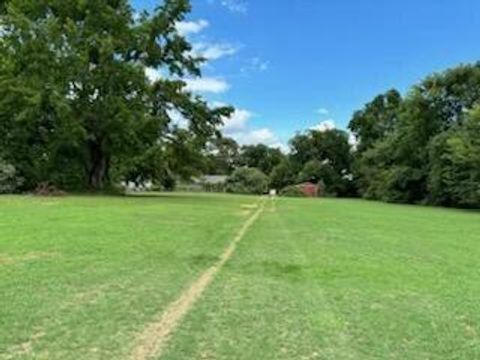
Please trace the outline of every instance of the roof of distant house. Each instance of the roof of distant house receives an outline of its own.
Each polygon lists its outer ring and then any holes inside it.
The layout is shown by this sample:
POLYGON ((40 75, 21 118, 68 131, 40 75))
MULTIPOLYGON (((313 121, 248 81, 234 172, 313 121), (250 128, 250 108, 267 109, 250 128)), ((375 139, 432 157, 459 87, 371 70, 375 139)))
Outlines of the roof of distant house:
POLYGON ((203 183, 216 185, 214 184, 221 184, 225 183, 228 177, 229 176, 223 175, 205 175, 201 177, 200 180, 203 183))

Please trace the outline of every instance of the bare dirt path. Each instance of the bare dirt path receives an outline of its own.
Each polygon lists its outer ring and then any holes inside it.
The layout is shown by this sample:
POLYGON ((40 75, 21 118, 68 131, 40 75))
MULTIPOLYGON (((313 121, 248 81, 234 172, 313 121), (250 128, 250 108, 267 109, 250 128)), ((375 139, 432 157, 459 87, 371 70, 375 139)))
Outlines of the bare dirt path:
POLYGON ((264 209, 264 201, 262 200, 257 207, 255 211, 247 220, 243 225, 235 237, 222 254, 218 262, 201 274, 186 290, 182 292, 177 300, 170 304, 160 318, 147 326, 137 339, 131 356, 132 360, 146 360, 155 356, 160 357, 169 338, 184 317, 194 305, 211 282, 215 276, 232 256, 238 244, 243 238, 248 230, 256 221, 260 216, 264 209))

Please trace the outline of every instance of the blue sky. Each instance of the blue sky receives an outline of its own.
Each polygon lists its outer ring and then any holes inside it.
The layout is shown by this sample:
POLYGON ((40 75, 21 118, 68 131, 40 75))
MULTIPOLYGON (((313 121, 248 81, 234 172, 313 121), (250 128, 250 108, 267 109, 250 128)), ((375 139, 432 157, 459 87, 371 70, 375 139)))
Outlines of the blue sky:
MULTIPOLYGON (((377 94, 394 87, 403 92, 428 74, 458 64, 480 60, 478 37, 480 33, 480 0, 404 0, 400 1, 370 0, 192 0, 193 10, 181 28, 195 46, 197 52, 203 54, 212 60, 203 68, 204 80, 189 83, 191 89, 200 91, 209 101, 234 105, 238 109, 224 131, 243 143, 263 142, 272 145, 285 144, 293 134, 324 123, 333 123, 340 128, 345 128, 353 112, 377 94)), ((159 0, 132 0, 135 8, 152 8, 159 0)))

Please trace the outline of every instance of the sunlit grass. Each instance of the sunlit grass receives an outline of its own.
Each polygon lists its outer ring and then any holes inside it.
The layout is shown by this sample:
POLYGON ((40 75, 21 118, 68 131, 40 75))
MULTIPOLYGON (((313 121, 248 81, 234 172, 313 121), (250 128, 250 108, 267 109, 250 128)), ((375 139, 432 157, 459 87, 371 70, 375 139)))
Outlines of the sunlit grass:
MULTIPOLYGON (((448 209, 390 205, 356 200, 312 199, 279 199, 268 203, 264 212, 240 243, 235 253, 173 333, 161 359, 480 359, 480 213, 448 209)), ((0 359, 129 359, 136 336, 188 287, 197 276, 214 263, 248 217, 257 198, 220 195, 173 194, 169 196, 117 197, 68 197, 62 198, 0 197, 0 359)))

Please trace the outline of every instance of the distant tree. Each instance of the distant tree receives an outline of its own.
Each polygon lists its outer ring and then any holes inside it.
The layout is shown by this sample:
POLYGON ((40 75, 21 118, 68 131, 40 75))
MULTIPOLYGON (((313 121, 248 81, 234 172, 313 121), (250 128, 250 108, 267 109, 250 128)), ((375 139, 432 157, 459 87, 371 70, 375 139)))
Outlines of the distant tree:
POLYGON ((234 139, 227 137, 220 137, 211 141, 208 147, 206 157, 206 172, 210 174, 228 175, 231 174, 239 162, 239 146, 234 139))
POLYGON ((442 73, 431 75, 413 88, 398 106, 380 106, 385 100, 369 104, 362 112, 357 112, 351 122, 350 127, 359 136, 360 142, 355 158, 354 172, 356 181, 363 196, 371 198, 389 201, 414 203, 427 202, 461 205, 461 197, 453 196, 453 192, 444 187, 441 172, 459 180, 456 176, 463 171, 460 166, 452 167, 447 171, 445 165, 448 157, 461 150, 453 150, 455 141, 451 137, 462 137, 455 129, 463 128, 470 110, 480 103, 480 64, 458 66, 442 73), (371 119, 381 123, 388 118, 388 131, 371 131, 371 119), (451 151, 450 155, 444 152, 447 148, 451 151))
POLYGON ((387 138, 383 141, 377 142, 373 147, 365 151, 355 165, 356 171, 360 176, 356 178, 356 186, 365 198, 381 200, 391 202, 413 202, 425 195, 425 191, 422 173, 413 168, 401 164, 396 162, 394 152, 398 139, 392 138, 387 138))
POLYGON ((351 147, 348 141, 348 135, 345 131, 337 129, 322 131, 311 130, 304 134, 299 134, 293 138, 290 142, 292 150, 292 159, 298 163, 305 164, 309 161, 314 160, 325 161, 329 161, 338 172, 345 170, 349 170, 351 158, 351 147))
POLYGON ((439 135, 431 142, 430 149, 430 168, 428 185, 432 202, 442 205, 453 206, 457 205, 471 207, 480 206, 480 107, 475 108, 477 109, 472 110, 462 123, 456 126, 450 130, 439 135))
POLYGON ((269 180, 267 176, 262 172, 259 169, 242 167, 237 169, 236 169, 230 177, 228 177, 226 184, 226 188, 227 192, 241 194, 258 194, 258 195, 266 193, 268 190, 269 180))
POLYGON ((358 142, 357 145, 357 152, 361 153, 372 146, 376 141, 380 140, 388 134, 393 131, 398 120, 399 110, 402 103, 402 99, 400 94, 397 90, 393 89, 383 94, 378 96, 371 102, 365 105, 364 109, 356 111, 348 127, 356 137, 358 142))
POLYGON ((270 175, 270 186, 275 189, 279 190, 289 185, 292 185, 296 183, 298 173, 298 169, 294 164, 289 158, 285 158, 284 160, 274 167, 270 175))
POLYGON ((240 149, 239 165, 247 167, 256 168, 260 170, 266 174, 270 174, 274 167, 278 165, 283 159, 284 161, 285 155, 279 149, 273 148, 263 144, 259 144, 257 145, 252 145, 242 146, 241 151, 240 149))
POLYGON ((297 181, 323 181, 327 192, 333 194, 340 196, 351 195, 351 167, 352 159, 351 148, 347 132, 340 130, 335 129, 326 131, 310 131, 306 133, 296 135, 290 142, 292 150, 291 157, 292 161, 300 171, 297 181))
POLYGON ((408 202, 438 201, 429 195, 428 185, 431 165, 430 152, 431 144, 438 135, 464 123, 467 114, 480 100, 480 64, 457 67, 429 77, 411 91, 402 109, 397 129, 396 154, 395 165, 403 169, 401 181, 406 184, 404 190, 409 196, 403 198, 408 202))
POLYGON ((322 162, 318 160, 314 159, 307 162, 303 167, 300 173, 298 174, 296 182, 299 183, 306 182, 310 182, 317 183, 323 180, 323 178, 326 174, 325 168, 329 167, 328 161, 322 162))
POLYGON ((198 153, 215 133, 223 118, 231 113, 231 108, 210 109, 204 100, 187 92, 182 78, 186 76, 199 76, 201 60, 192 56, 192 47, 176 30, 177 22, 183 20, 190 7, 188 0, 165 0, 151 13, 136 14, 128 0, 103 1, 27 0, 5 0, 0 8, 0 25, 2 32, 0 40, 0 147, 7 161, 14 164, 26 180, 26 187, 34 187, 37 182, 50 181, 66 187, 88 187, 95 190, 104 188, 115 180, 127 177, 134 178, 137 170, 139 177, 151 177, 155 174, 190 170, 192 150, 198 153), (188 134, 179 130, 172 118, 173 110, 187 121, 188 134), (165 75, 152 82, 146 77, 146 69, 162 71, 165 75), (187 150, 181 148, 187 136, 187 150), (153 160, 155 165, 140 163, 153 160), (178 157, 172 161, 171 153, 178 157), (157 166, 167 167, 160 171, 157 166))

